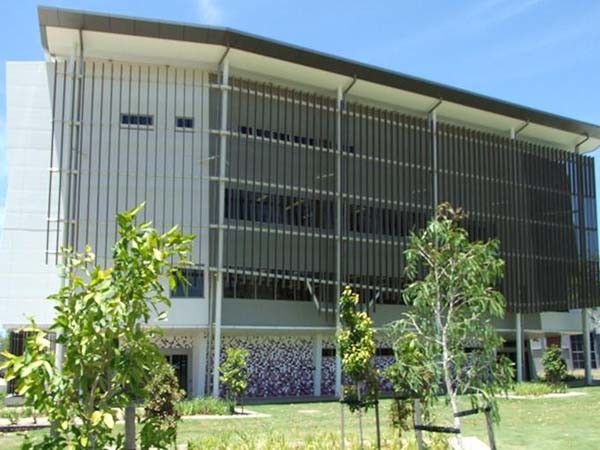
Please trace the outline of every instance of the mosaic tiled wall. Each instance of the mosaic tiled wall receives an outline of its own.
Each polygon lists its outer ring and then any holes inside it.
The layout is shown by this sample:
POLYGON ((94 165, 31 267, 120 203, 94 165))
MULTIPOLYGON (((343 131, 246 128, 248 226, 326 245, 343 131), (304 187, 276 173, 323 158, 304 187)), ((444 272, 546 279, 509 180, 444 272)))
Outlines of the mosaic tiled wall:
POLYGON ((191 336, 183 335, 165 335, 157 337, 154 341, 160 348, 174 348, 191 349, 193 346, 193 339, 191 336))
MULTIPOLYGON (((247 349, 250 353, 248 364, 250 381, 247 393, 248 397, 279 397, 312 396, 314 375, 313 360, 313 337, 309 336, 223 336, 221 362, 224 361, 226 347, 241 347, 247 349)), ((333 396, 335 392, 335 356, 323 356, 321 371, 321 396, 333 396)), ((377 368, 383 372, 395 359, 391 356, 378 356, 376 360, 377 368)), ((336 349, 333 336, 324 336, 322 342, 323 349, 328 350, 336 349)), ((380 387, 383 392, 389 392, 392 388, 388 379, 383 376, 380 379, 380 387)), ((176 345, 172 339, 177 337, 177 347, 187 345, 185 340, 181 341, 182 336, 177 336, 166 342, 164 346, 171 347, 176 345)), ((208 360, 209 374, 212 366, 212 352, 208 352, 208 360)), ((378 347, 389 348, 389 343, 379 340, 378 347)))
MULTIPOLYGON (((327 357, 323 356, 322 362, 321 395, 335 395, 335 356, 329 356, 327 357)), ((394 356, 377 356, 375 363, 381 374, 379 381, 379 385, 382 392, 392 392, 392 387, 391 382, 382 374, 394 361, 394 356)), ((323 339, 323 349, 335 349, 335 343, 333 338, 329 339, 323 339)), ((377 345, 380 348, 390 348, 391 344, 383 340, 378 340, 377 345)))
POLYGON ((311 338, 306 336, 224 336, 222 346, 221 361, 224 361, 226 347, 243 347, 250 352, 248 367, 250 380, 247 395, 251 397, 272 397, 305 396, 313 394, 313 342, 311 338))

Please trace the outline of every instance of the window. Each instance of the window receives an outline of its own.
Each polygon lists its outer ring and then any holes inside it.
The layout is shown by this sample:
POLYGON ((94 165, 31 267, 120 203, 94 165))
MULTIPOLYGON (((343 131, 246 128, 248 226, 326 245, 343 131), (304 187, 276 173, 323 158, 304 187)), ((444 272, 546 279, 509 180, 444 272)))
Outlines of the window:
POLYGON ((204 297, 204 275, 203 271, 196 269, 183 269, 180 271, 189 284, 185 285, 183 283, 179 283, 176 289, 171 292, 171 297, 175 298, 182 297, 204 297))
POLYGON ((187 392, 188 386, 188 354, 171 354, 169 355, 165 355, 168 364, 170 364, 173 368, 178 381, 179 387, 187 392))
POLYGON ((191 117, 176 117, 176 128, 179 129, 186 130, 190 130, 194 128, 194 119, 191 117))
POLYGON ((121 126, 130 127, 136 127, 140 128, 145 127, 153 127, 154 123, 154 118, 152 115, 130 114, 121 114, 121 126))
POLYGON ((394 355, 394 353, 393 348, 384 347, 380 347, 376 349, 376 356, 387 357, 393 357, 394 355))
MULTIPOLYGON (((243 125, 239 127, 239 133, 242 135, 255 136, 261 138, 270 139, 285 142, 292 142, 299 145, 306 146, 313 146, 311 147, 319 146, 326 149, 334 149, 334 142, 325 138, 320 139, 311 137, 296 135, 292 135, 276 131, 258 128, 252 129, 254 128, 243 125)), ((354 153, 354 145, 344 145, 341 151, 352 153, 354 153)))
POLYGON ((336 352, 335 348, 323 348, 322 351, 322 357, 335 357, 336 353, 336 352))
MULTIPOLYGON (((571 353, 573 365, 574 369, 585 369, 584 356, 583 339, 583 335, 578 335, 570 336, 571 344, 571 353)), ((595 342, 594 336, 592 333, 590 337, 591 351, 591 365, 593 369, 597 367, 596 361, 595 342)))

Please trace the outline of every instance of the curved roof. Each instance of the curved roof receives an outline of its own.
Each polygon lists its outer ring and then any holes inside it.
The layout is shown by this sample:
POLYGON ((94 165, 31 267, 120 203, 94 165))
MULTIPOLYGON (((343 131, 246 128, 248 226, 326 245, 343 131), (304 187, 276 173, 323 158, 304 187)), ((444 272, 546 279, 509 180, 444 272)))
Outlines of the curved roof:
POLYGON ((465 107, 465 111, 476 110, 490 113, 519 121, 514 124, 517 129, 526 124, 542 126, 537 132, 531 131, 531 138, 544 139, 544 130, 551 129, 568 133, 563 136, 571 147, 582 141, 580 151, 591 151, 600 145, 600 126, 508 102, 412 76, 342 58, 227 28, 214 27, 150 20, 45 7, 38 7, 38 13, 42 42, 46 51, 52 52, 48 30, 54 28, 77 30, 201 44, 223 47, 315 69, 365 82, 427 97, 435 104, 438 100, 465 107))

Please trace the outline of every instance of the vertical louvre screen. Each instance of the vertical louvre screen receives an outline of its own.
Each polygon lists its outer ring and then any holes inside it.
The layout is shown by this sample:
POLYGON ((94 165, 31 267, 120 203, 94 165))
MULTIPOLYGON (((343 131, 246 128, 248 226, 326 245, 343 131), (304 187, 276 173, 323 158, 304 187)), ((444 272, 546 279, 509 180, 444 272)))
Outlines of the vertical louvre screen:
POLYGON ((544 146, 479 132, 440 123, 438 135, 440 162, 440 199, 464 208, 468 215, 464 225, 473 239, 499 238, 501 246, 501 255, 506 261, 505 277, 502 283, 510 311, 526 312, 557 311, 597 304, 598 275, 597 270, 597 232, 594 208, 593 161, 589 158, 544 146), (585 234, 580 223, 580 215, 585 222, 585 234), (589 242, 588 250, 581 250, 589 242))
POLYGON ((62 245, 82 251, 88 243, 97 255, 98 262, 103 265, 109 262, 117 234, 116 214, 143 202, 147 205, 139 220, 151 220, 159 230, 165 231, 178 224, 184 232, 199 235, 194 243, 192 259, 198 265, 205 265, 208 237, 208 98, 209 94, 207 74, 197 70, 159 66, 87 61, 74 63, 58 62, 53 64, 53 131, 51 173, 48 207, 47 259, 57 261, 62 245), (183 131, 177 127, 176 117, 191 118, 197 127, 183 131))
POLYGON ((463 208, 469 214, 464 224, 473 239, 499 238, 507 272, 502 284, 510 311, 533 312, 592 306, 598 303, 597 228, 593 159, 554 148, 439 122, 435 136, 429 120, 355 102, 343 102, 340 113, 334 96, 234 77, 223 87, 217 75, 191 69, 87 60, 51 63, 49 72, 53 95, 53 130, 48 207, 47 253, 56 260, 62 244, 81 250, 90 243, 102 264, 108 264, 116 235, 115 214, 146 200, 144 217, 163 231, 180 224, 184 232, 199 235, 194 244, 193 260, 199 266, 216 267, 217 249, 220 138, 226 134, 224 245, 225 297, 315 301, 321 310, 333 313, 336 303, 336 240, 341 239, 341 280, 359 292, 365 308, 402 301, 404 257, 410 233, 424 227, 433 212, 436 185, 438 199, 463 208), (221 92, 228 89, 227 127, 221 125, 221 92), (336 205, 338 176, 341 181, 341 213, 338 218, 336 205), (341 114, 341 142, 337 142, 337 114, 341 114))

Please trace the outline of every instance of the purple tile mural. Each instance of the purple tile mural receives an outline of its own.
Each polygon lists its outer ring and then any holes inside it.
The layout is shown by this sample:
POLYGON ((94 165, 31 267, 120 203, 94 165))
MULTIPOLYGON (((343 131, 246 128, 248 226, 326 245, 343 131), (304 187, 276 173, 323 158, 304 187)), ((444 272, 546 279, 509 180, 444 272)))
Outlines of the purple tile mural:
MULTIPOLYGON (((321 391, 321 395, 335 395, 335 356, 323 357, 322 359, 322 368, 321 391)), ((377 356, 375 362, 376 366, 380 371, 379 385, 382 392, 392 392, 392 387, 391 382, 383 374, 385 370, 394 362, 395 358, 392 356, 377 356)), ((323 339, 323 349, 335 349, 335 344, 333 339, 329 340, 323 339)), ((382 341, 377 343, 379 348, 389 348, 389 344, 382 341)), ((350 381, 345 379, 346 383, 350 381)))
POLYGON ((251 353, 248 362, 249 379, 248 397, 273 397, 306 396, 313 394, 313 345, 311 337, 299 336, 224 336, 223 341, 221 358, 223 362, 225 355, 225 349, 229 347, 243 347, 251 353))
MULTIPOLYGON (((221 362, 224 360, 226 347, 243 347, 250 352, 248 366, 250 380, 247 396, 255 398, 312 396, 314 375, 313 364, 313 338, 309 336, 290 336, 265 335, 261 336, 223 336, 221 362)), ((335 392, 335 357, 332 352, 335 348, 335 342, 332 336, 323 336, 322 344, 326 354, 322 356, 321 379, 321 396, 332 396, 335 392)), ((377 356, 375 364, 381 373, 394 362, 394 356, 377 356)), ((383 392, 389 392, 393 389, 390 382, 383 374, 380 378, 380 387, 383 392)), ((212 370, 212 352, 208 352, 208 371, 212 370)), ((389 348, 389 344, 379 340, 378 347, 389 348)))
POLYGON ((382 392, 391 392, 393 388, 391 383, 389 379, 385 377, 384 373, 387 368, 394 363, 395 359, 393 356, 377 356, 376 359, 375 364, 377 368, 380 372, 379 383, 379 387, 382 392))

